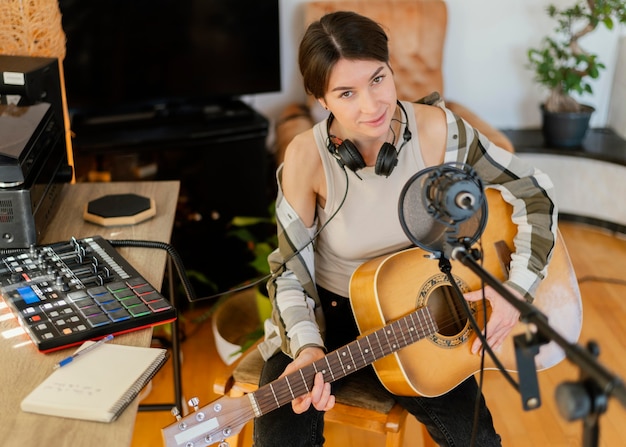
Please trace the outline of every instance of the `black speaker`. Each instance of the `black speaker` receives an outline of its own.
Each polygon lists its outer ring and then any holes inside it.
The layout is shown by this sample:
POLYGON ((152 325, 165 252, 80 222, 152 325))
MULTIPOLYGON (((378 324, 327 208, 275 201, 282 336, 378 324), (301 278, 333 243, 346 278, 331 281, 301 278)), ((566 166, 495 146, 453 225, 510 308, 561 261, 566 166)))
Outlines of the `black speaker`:
POLYGON ((63 101, 59 62, 57 58, 0 55, 0 103, 27 106, 43 102, 51 105, 57 123, 63 123, 63 101))

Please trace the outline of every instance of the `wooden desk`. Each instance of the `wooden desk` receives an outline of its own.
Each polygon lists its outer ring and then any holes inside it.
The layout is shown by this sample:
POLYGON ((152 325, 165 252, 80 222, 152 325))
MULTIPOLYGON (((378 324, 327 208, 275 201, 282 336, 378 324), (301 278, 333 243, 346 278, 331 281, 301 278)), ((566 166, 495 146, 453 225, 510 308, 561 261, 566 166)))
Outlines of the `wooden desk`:
MULTIPOLYGON (((114 423, 101 423, 45 416, 21 412, 20 401, 52 372, 54 364, 66 356, 71 350, 63 350, 48 354, 41 354, 19 326, 17 320, 0 299, 0 352, 2 364, 0 368, 0 382, 2 386, 2 396, 0 400, 0 443, 5 447, 15 447, 48 445, 73 447, 95 445, 106 447, 120 447, 130 445, 138 404, 135 400, 114 423)), ((51 224, 42 236, 41 244, 68 240, 73 236, 77 238, 100 235, 106 239, 127 239, 169 242, 172 230, 179 189, 179 181, 162 182, 84 183, 63 186, 58 208, 51 224), (106 194, 133 193, 156 199, 156 215, 149 220, 133 226, 103 227, 86 222, 82 218, 84 206, 89 201, 106 194)), ((142 276, 157 289, 161 288, 168 254, 161 250, 132 248, 124 248, 119 251, 142 276)), ((129 345, 149 346, 153 329, 144 329, 119 336, 112 342, 129 345)))

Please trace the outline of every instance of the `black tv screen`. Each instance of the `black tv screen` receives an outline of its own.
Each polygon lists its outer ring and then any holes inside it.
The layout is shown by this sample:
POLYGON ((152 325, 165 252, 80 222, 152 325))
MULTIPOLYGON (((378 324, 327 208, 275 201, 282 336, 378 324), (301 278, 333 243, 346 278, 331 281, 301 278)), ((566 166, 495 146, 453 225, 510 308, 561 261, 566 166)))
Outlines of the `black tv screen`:
POLYGON ((63 26, 67 39, 67 53, 63 63, 69 108, 74 112, 125 109, 155 105, 218 101, 243 95, 280 91, 279 13, 278 0, 59 0, 63 26))

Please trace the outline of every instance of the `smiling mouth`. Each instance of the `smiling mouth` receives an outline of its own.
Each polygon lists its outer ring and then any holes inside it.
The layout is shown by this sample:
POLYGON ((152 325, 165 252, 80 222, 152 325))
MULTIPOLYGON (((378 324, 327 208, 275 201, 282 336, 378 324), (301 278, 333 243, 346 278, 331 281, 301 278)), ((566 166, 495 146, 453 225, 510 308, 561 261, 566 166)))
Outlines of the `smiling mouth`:
POLYGON ((382 115, 377 118, 373 120, 366 121, 362 122, 367 125, 375 127, 378 126, 382 125, 384 123, 386 116, 386 115, 384 112, 382 115))

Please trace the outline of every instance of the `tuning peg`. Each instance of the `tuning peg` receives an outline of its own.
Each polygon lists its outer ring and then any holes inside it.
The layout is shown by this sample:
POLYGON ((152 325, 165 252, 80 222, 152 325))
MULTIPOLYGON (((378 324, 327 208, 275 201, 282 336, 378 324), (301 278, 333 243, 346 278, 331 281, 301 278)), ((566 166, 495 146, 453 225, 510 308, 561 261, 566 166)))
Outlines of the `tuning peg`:
POLYGON ((199 405, 199 400, 197 397, 193 397, 188 400, 188 404, 194 408, 194 411, 198 411, 199 405))
POLYGON ((173 407, 171 410, 171 414, 179 421, 183 418, 182 417, 178 408, 177 407, 173 407))
POLYGON ((227 441, 224 441, 220 442, 220 443, 218 447, 229 447, 229 443, 227 441))

